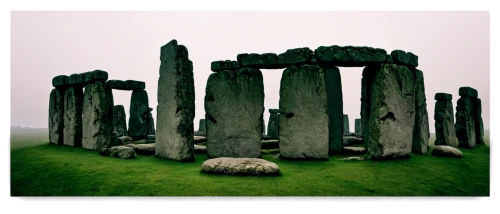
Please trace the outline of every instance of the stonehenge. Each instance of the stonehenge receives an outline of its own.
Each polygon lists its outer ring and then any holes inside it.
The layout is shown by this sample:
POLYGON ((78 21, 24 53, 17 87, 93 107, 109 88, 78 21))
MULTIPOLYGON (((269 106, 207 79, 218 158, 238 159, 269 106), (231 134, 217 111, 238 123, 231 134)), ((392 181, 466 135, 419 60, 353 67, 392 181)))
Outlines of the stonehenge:
MULTIPOLYGON (((418 154, 423 154, 427 153, 430 135, 429 130, 429 125, 427 108, 423 72, 417 69, 414 70, 415 86, 414 88, 415 92, 415 121, 412 145, 412 152, 418 154)), ((414 55, 412 54, 408 54, 409 63, 413 64, 417 63, 412 60, 414 55)))
POLYGON ((279 118, 280 114, 279 113, 279 109, 269 109, 270 116, 269 118, 267 130, 267 135, 271 137, 272 138, 279 138, 279 118))
POLYGON ((361 119, 355 119, 355 136, 358 137, 362 137, 362 130, 361 119))
POLYGON ((49 125, 49 141, 53 144, 60 145, 64 143, 63 139, 64 133, 63 135, 64 123, 63 119, 64 117, 64 93, 63 89, 53 88, 50 94, 49 103, 49 119, 48 117, 49 125))
POLYGON ((435 127, 436 139, 434 142, 435 146, 442 145, 454 147, 459 146, 456 138, 454 116, 452 100, 452 95, 445 93, 436 93, 434 99, 436 100, 435 107, 434 117, 435 123, 435 127))
POLYGON ((205 119, 200 119, 199 124, 198 133, 206 133, 206 130, 205 119))
POLYGON ((111 90, 105 83, 101 81, 96 82, 85 86, 84 99, 83 97, 82 136, 82 147, 86 149, 95 150, 99 150, 112 141, 110 139, 113 129, 113 98, 111 90))
POLYGON ((82 104, 83 100, 83 93, 82 88, 76 87, 70 87, 65 91, 64 98, 64 127, 63 131, 64 137, 63 136, 64 145, 67 145, 77 147, 82 147, 82 114, 83 108, 82 104))
POLYGON ((129 113, 129 120, 128 135, 134 139, 144 139, 148 133, 147 127, 148 129, 149 108, 148 93, 143 89, 137 89, 133 91, 131 97, 129 113))
POLYGON ((478 97, 478 93, 476 89, 470 87, 464 86, 459 88, 459 94, 461 97, 457 101, 456 112, 455 116, 456 120, 455 126, 456 136, 458 140, 458 146, 464 148, 475 148, 479 144, 484 144, 484 129, 481 115, 482 111, 481 101, 478 97))
POLYGON ((344 127, 343 118, 343 101, 342 88, 341 77, 339 68, 335 67, 324 67, 325 80, 325 84, 327 93, 327 102, 329 122, 329 152, 343 152, 343 125, 344 127))

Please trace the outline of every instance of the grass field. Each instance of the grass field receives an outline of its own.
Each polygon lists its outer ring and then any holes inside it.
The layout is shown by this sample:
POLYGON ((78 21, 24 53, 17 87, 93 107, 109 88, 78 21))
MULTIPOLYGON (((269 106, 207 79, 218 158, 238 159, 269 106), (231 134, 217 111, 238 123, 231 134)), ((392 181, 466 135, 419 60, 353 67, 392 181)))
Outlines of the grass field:
MULTIPOLYGON (((100 156, 96 151, 48 144, 47 129, 41 130, 19 131, 11 131, 11 196, 18 196, 490 196, 490 146, 479 146, 474 149, 461 149, 465 156, 461 159, 432 157, 429 152, 425 155, 412 154, 410 158, 397 160, 345 162, 338 160, 348 155, 340 155, 330 156, 330 161, 295 161, 279 160, 274 153, 263 154, 264 159, 277 163, 283 175, 276 177, 235 176, 223 175, 212 175, 200 173, 200 165, 207 159, 206 155, 196 155, 196 161, 192 163, 181 163, 152 156, 139 156, 135 159, 125 160, 117 158, 100 156)), ((488 133, 485 139, 489 144, 488 133)))

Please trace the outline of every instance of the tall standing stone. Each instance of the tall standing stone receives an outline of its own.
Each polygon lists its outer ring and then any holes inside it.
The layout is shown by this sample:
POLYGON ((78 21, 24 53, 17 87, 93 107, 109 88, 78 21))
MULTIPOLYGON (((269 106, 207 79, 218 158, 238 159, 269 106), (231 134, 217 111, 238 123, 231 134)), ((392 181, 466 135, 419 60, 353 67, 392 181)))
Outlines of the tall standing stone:
POLYGON ((82 147, 86 149, 99 150, 109 143, 111 139, 110 139, 113 128, 113 95, 111 90, 106 83, 97 80, 96 82, 85 87, 83 103, 82 130, 82 147))
POLYGON ((270 116, 269 118, 267 131, 267 135, 273 138, 279 138, 279 109, 269 109, 270 116))
POLYGON ((343 114, 343 134, 348 134, 350 132, 349 127, 349 118, 347 114, 343 114))
POLYGON ((193 71, 193 65, 188 56, 188 51, 186 47, 182 45, 178 45, 176 40, 173 40, 161 47, 160 66, 160 76, 158 82, 158 91, 157 124, 156 145, 155 154, 160 157, 186 162, 195 161, 194 152, 194 129, 193 120, 195 116, 195 97, 193 71))
POLYGON ((484 129, 482 117, 482 107, 481 100, 482 99, 478 98, 475 100, 474 107, 474 116, 475 130, 476 140, 476 144, 480 145, 484 145, 485 144, 484 139, 484 129))
POLYGON ((414 74, 415 78, 415 123, 413 136, 412 147, 412 153, 423 154, 427 153, 429 142, 429 124, 427 108, 425 92, 425 89, 423 72, 415 68, 414 74))
POLYGON ((64 145, 67 145, 77 147, 81 147, 82 143, 82 121, 83 99, 83 93, 82 88, 78 87, 70 87, 65 91, 64 100, 64 145))
POLYGON ((50 94, 49 103, 49 141, 53 144, 60 145, 64 143, 63 139, 64 133, 63 135, 64 120, 63 122, 64 114, 64 90, 56 88, 53 88, 50 94))
POLYGON ((457 139, 458 139, 459 147, 468 148, 474 148, 476 145, 476 141, 474 117, 474 110, 473 103, 477 98, 477 92, 475 89, 468 87, 461 87, 459 90, 459 94, 461 98, 457 100, 456 113, 456 122, 455 126, 457 139))
POLYGON ((436 99, 434 116, 435 124, 436 139, 434 142, 435 146, 441 145, 445 145, 454 147, 458 147, 458 143, 456 138, 454 116, 452 100, 452 95, 444 93, 436 93, 434 98, 436 99))
POLYGON ((263 79, 261 71, 257 69, 245 67, 238 70, 232 71, 226 70, 211 74, 208 79, 206 89, 205 101, 207 144, 207 153, 209 157, 215 158, 219 157, 254 158, 260 157, 264 106, 264 90, 263 79))
POLYGON ((324 70, 320 67, 316 65, 304 65, 300 66, 290 66, 284 71, 281 79, 279 109, 281 113, 279 126, 280 130, 280 158, 289 159, 329 159, 328 155, 329 147, 329 136, 328 125, 329 121, 327 99, 324 70))
MULTIPOLYGON (((362 75, 361 86, 362 86, 361 91, 361 107, 360 111, 361 119, 361 133, 363 134, 363 138, 367 138, 368 128, 369 128, 368 123, 370 118, 371 100, 371 93, 372 83, 374 76, 374 75, 379 67, 380 66, 368 66, 363 69, 362 75)), ((368 146, 367 141, 364 141, 365 150, 366 148, 367 150, 368 146)))
POLYGON ((335 152, 342 152, 343 148, 343 99, 341 77, 339 69, 336 67, 324 67, 325 83, 327 95, 328 112, 329 122, 328 128, 329 130, 329 150, 335 152))
POLYGON ((393 64, 376 65, 373 69, 374 74, 372 79, 367 80, 372 87, 367 88, 369 93, 367 101, 369 108, 367 125, 363 131, 364 137, 363 139, 366 143, 368 147, 367 152, 367 158, 372 159, 392 158, 405 156, 409 156, 412 150, 413 128, 415 124, 415 108, 414 77, 412 72, 405 66, 401 66, 393 64))
POLYGON ((113 118, 114 130, 113 132, 117 133, 118 138, 119 137, 128 135, 127 133, 126 114, 123 105, 115 105, 113 108, 113 118))
POLYGON ((355 119, 355 136, 360 137, 362 137, 362 128, 361 119, 355 119))
POLYGON ((149 106, 148 95, 146 91, 142 89, 133 90, 131 97, 129 113, 129 120, 128 135, 134 139, 143 139, 146 137, 147 133, 149 110, 149 106))

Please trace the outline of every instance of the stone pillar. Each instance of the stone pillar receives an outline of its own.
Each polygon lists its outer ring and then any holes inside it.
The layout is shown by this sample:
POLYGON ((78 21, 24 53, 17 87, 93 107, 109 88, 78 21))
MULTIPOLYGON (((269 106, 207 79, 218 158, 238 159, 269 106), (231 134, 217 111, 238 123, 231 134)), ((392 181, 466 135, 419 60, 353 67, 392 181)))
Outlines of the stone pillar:
POLYGON ((113 128, 113 95, 111 89, 107 85, 107 84, 101 81, 96 81, 96 82, 85 87, 83 103, 82 130, 82 147, 86 149, 99 150, 110 143, 110 139, 113 128))
POLYGON ((147 108, 149 109, 148 112, 146 121, 147 127, 147 135, 155 135, 155 130, 154 119, 151 112, 152 112, 153 108, 147 108))
POLYGON ((364 142, 367 144, 367 159, 376 159, 391 158, 407 156, 411 153, 412 148, 413 130, 415 123, 415 100, 414 85, 415 83, 413 73, 407 67, 393 64, 382 64, 380 65, 368 66, 364 72, 372 70, 374 73, 372 79, 367 79, 367 90, 368 96, 365 97, 368 104, 368 121, 366 126, 363 125, 364 142))
MULTIPOLYGON (((367 135, 369 126, 368 125, 370 115, 371 103, 370 104, 371 97, 371 93, 372 83, 374 76, 374 75, 379 67, 380 66, 366 66, 363 70, 362 74, 361 89, 361 108, 360 112, 361 118, 361 132, 363 135, 363 139, 368 137, 367 135)), ((364 141, 365 150, 366 148, 367 150, 368 146, 367 141, 364 141)))
POLYGON ((358 137, 362 137, 362 130, 361 119, 355 119, 355 136, 358 137))
POLYGON ((128 136, 129 136, 136 140, 139 139, 145 139, 148 129, 147 131, 148 122, 147 118, 149 114, 149 106, 148 95, 146 91, 142 89, 133 90, 131 97, 129 113, 129 119, 128 136))
POLYGON ((423 72, 417 69, 416 68, 414 72, 415 84, 415 121, 413 137, 412 146, 412 152, 418 154, 423 154, 427 153, 429 142, 429 124, 427 108, 425 92, 425 89, 423 72))
POLYGON ((208 79, 206 89, 205 101, 204 105, 206 114, 207 154, 210 158, 224 157, 247 158, 255 158, 260 157, 261 147, 263 114, 264 110, 264 87, 262 74, 260 70, 252 68, 242 68, 234 71, 226 70, 211 74, 208 79))
POLYGON ((349 118, 347 114, 343 114, 343 134, 345 135, 349 134, 350 130, 349 129, 349 118))
POLYGON ((57 88, 53 88, 50 94, 49 103, 49 139, 50 143, 58 145, 62 145, 64 142, 63 138, 64 134, 63 135, 64 119, 63 121, 64 115, 64 90, 57 88))
POLYGON ((325 83, 327 95, 328 114, 329 120, 329 150, 335 152, 342 152, 343 146, 343 99, 341 77, 339 69, 336 67, 323 67, 325 78, 325 83))
POLYGON ((200 119, 198 132, 201 133, 206 133, 206 130, 205 119, 200 119))
POLYGON ((267 135, 273 138, 279 138, 279 109, 269 109, 270 116, 269 119, 267 131, 267 135))
POLYGON ((113 108, 113 118, 114 130, 113 132, 117 133, 118 138, 119 137, 128 135, 127 133, 126 114, 123 105, 115 105, 113 108))
POLYGON ((482 108, 481 99, 479 98, 477 98, 473 104, 474 108, 474 116, 475 130, 476 140, 476 144, 480 145, 484 145, 485 144, 484 139, 484 129, 483 122, 481 114, 482 114, 482 108))
POLYGON ((452 101, 452 95, 445 93, 436 93, 434 99, 436 99, 434 116, 435 124, 436 139, 434 143, 436 146, 441 145, 445 145, 455 147, 459 146, 456 137, 455 129, 453 108, 452 101))
POLYGON ((456 135, 458 139, 459 147, 466 148, 473 148, 476 146, 476 142, 474 116, 474 110, 473 104, 477 98, 477 90, 469 87, 461 87, 459 90, 459 95, 462 97, 457 100, 456 113, 456 123, 455 125, 456 135))
POLYGON ((266 133, 266 129, 265 120, 262 120, 262 135, 265 135, 266 133))
POLYGON ((279 123, 280 141, 279 145, 280 149, 280 158, 289 159, 319 159, 328 160, 329 142, 329 135, 328 126, 329 122, 328 111, 327 96, 324 70, 320 67, 316 65, 303 65, 301 66, 290 66, 284 71, 281 79, 279 108, 281 114, 279 123))
POLYGON ((67 145, 75 147, 82 147, 82 121, 83 99, 83 92, 81 87, 69 87, 66 91, 64 97, 64 132, 64 145, 67 145))
POLYGON ((195 96, 193 72, 193 65, 188 56, 188 51, 186 47, 182 45, 178 45, 176 40, 173 40, 161 47, 160 66, 160 76, 158 82, 158 92, 157 123, 156 146, 155 155, 161 157, 186 162, 190 162, 195 160, 194 153, 194 129, 193 120, 195 116, 195 96))

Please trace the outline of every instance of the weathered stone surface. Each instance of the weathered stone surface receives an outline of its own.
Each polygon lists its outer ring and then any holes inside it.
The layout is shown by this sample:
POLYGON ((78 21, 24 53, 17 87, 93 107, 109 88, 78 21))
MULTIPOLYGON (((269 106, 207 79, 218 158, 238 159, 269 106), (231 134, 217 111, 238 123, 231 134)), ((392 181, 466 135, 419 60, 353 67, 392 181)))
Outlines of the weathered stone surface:
POLYGON ((155 143, 152 143, 148 144, 131 144, 123 145, 132 149, 133 149, 136 154, 145 155, 154 155, 155 153, 156 144, 155 143))
POLYGON ((364 143, 363 139, 355 136, 343 136, 343 146, 347 146, 351 145, 362 144, 364 143))
POLYGON ((206 137, 204 136, 194 136, 194 143, 197 144, 206 142, 206 137))
POLYGON ((133 80, 128 80, 124 81, 120 80, 108 80, 107 82, 108 86, 112 89, 121 90, 132 90, 145 89, 146 85, 145 82, 133 80))
POLYGON ((447 93, 436 93, 434 97, 435 100, 440 101, 451 101, 452 99, 452 95, 447 93))
POLYGON ((277 55, 273 53, 269 53, 259 54, 253 53, 247 54, 249 53, 246 53, 242 54, 238 54, 237 57, 238 62, 239 62, 241 67, 249 67, 257 69, 275 69, 284 68, 284 66, 282 65, 277 64, 277 55))
POLYGON ((133 139, 131 137, 127 136, 120 136, 122 137, 118 137, 121 141, 123 143, 133 141, 133 139))
POLYGON ((456 113, 455 117, 456 119, 455 129, 459 147, 468 148, 475 148, 476 145, 475 126, 473 114, 474 114, 473 109, 472 99, 474 99, 470 97, 462 97, 457 100, 456 113))
POLYGON ((414 74, 415 78, 415 125, 413 131, 412 152, 418 154, 426 154, 428 149, 430 135, 429 132, 429 124, 425 91, 424 79, 423 72, 415 68, 414 74))
POLYGON ((328 47, 324 46, 320 46, 315 50, 314 55, 320 64, 325 64, 333 66, 343 66, 347 67, 356 66, 365 66, 384 62, 386 59, 387 52, 383 49, 368 47, 363 47, 345 46, 343 47, 334 45, 328 47))
POLYGON ((89 84, 93 84, 97 81, 105 82, 108 78, 108 73, 105 71, 99 70, 95 70, 87 72, 83 73, 77 74, 72 74, 68 77, 67 82, 67 86, 83 87, 89 84))
POLYGON ((454 157, 459 158, 463 157, 463 154, 459 149, 449 146, 440 145, 435 147, 432 152, 432 156, 447 157, 454 157))
POLYGON ((158 101, 157 114, 156 155, 160 157, 186 162, 190 161, 194 161, 194 144, 193 140, 194 134, 194 129, 193 120, 195 116, 195 97, 193 71, 193 65, 188 56, 187 48, 181 45, 178 45, 176 40, 172 40, 161 48, 161 54, 160 58, 162 62, 160 66, 160 76, 158 82, 158 101))
POLYGON ((372 82, 369 90, 368 101, 369 113, 368 122, 363 131, 364 135, 363 139, 367 145, 367 158, 372 159, 394 158, 398 157, 409 156, 412 149, 413 132, 413 128, 415 124, 415 97, 414 88, 415 82, 413 74, 407 67, 393 64, 383 64, 375 66, 373 79, 367 81, 372 82))
POLYGON ((277 113, 279 113, 279 109, 269 109, 270 114, 269 119, 267 131, 267 135, 273 138, 279 138, 279 116, 281 116, 277 113), (274 111, 271 111, 272 110, 274 111))
POLYGON ((455 127, 453 107, 452 102, 448 100, 449 101, 437 101, 435 104, 435 110, 434 115, 435 125, 436 139, 434 142, 435 145, 445 145, 455 147, 459 146, 456 138, 455 127))
POLYGON ((55 77, 52 79, 52 86, 55 87, 63 87, 67 85, 68 77, 69 76, 64 75, 60 75, 55 77))
POLYGON ((82 121, 83 99, 83 92, 81 88, 70 87, 65 91, 64 100, 64 129, 63 131, 64 135, 63 140, 64 138, 64 144, 75 147, 81 147, 82 143, 82 121))
MULTIPOLYGON (((373 84, 372 82, 375 74, 379 68, 379 66, 368 66, 363 69, 362 75, 361 86, 362 86, 361 91, 361 108, 360 112, 361 118, 361 131, 364 137, 362 138, 367 137, 368 129, 368 124, 370 115, 371 103, 370 105, 371 98, 371 94, 370 92, 373 84)), ((367 142, 365 141, 364 140, 365 148, 368 148, 367 142)))
POLYGON ((221 71, 224 70, 235 70, 240 68, 240 65, 238 61, 224 60, 226 61, 213 61, 211 64, 211 70, 215 72, 221 71))
POLYGON ((198 132, 201 132, 206 133, 206 130, 205 119, 200 119, 198 132))
POLYGON ((366 153, 366 149, 362 147, 344 147, 343 150, 344 153, 351 154, 362 154, 366 153))
POLYGON ((343 114, 343 134, 348 134, 349 132, 349 118, 347 114, 343 114))
POLYGON ((478 91, 475 89, 470 87, 464 86, 466 87, 460 87, 459 90, 459 96, 466 97, 470 97, 477 98, 478 96, 478 91))
POLYGON ((475 130, 476 140, 476 144, 480 145, 484 145, 485 144, 484 139, 484 129, 483 122, 481 114, 482 114, 482 108, 481 99, 477 98, 478 99, 475 99, 473 104, 474 110, 474 116, 475 130))
POLYGON ((395 64, 408 66, 413 67, 417 67, 418 65, 418 56, 410 52, 406 52, 401 50, 393 50, 391 53, 393 60, 395 64))
POLYGON ((324 70, 325 80, 325 84, 327 95, 329 125, 328 129, 329 133, 329 150, 333 152, 342 152, 343 121, 343 99, 341 77, 339 69, 336 67, 325 67, 324 70))
POLYGON ((289 49, 287 51, 277 56, 277 64, 287 67, 291 65, 300 65, 308 62, 312 59, 313 55, 313 51, 306 47, 301 48, 289 49))
POLYGON ((260 156, 260 147, 264 106, 264 90, 262 73, 259 70, 251 68, 243 68, 236 71, 223 71, 211 74, 208 79, 206 88, 205 103, 204 105, 206 114, 205 119, 207 138, 207 153, 209 157, 235 157, 239 158, 246 157, 251 158, 260 156))
POLYGON ((266 133, 266 129, 265 120, 262 120, 262 135, 265 135, 266 133))
POLYGON ((320 67, 316 65, 303 65, 299 67, 295 66, 288 67, 283 73, 281 80, 279 108, 282 115, 280 117, 280 158, 289 159, 328 159, 329 143, 328 125, 329 121, 327 105, 327 94, 326 90, 324 70, 320 67))
POLYGON ((124 107, 123 105, 117 105, 113 107, 113 131, 117 133, 118 137, 124 136, 128 134, 127 131, 126 116, 125 112, 124 107))
POLYGON ((125 146, 116 146, 110 148, 110 154, 111 156, 120 158, 125 159, 132 159, 136 157, 136 154, 133 149, 125 146))
POLYGON ((202 164, 201 168, 201 172, 206 173, 222 174, 241 175, 280 175, 280 171, 278 165, 272 162, 257 158, 228 158, 224 157, 222 158, 216 158, 207 160, 202 164))
POLYGON ((83 104, 82 129, 82 147, 86 149, 98 150, 104 147, 104 145, 108 144, 110 140, 110 136, 113 130, 113 95, 110 88, 103 82, 98 81, 85 87, 83 104))
POLYGON ((144 139, 148 133, 147 132, 148 121, 149 107, 148 95, 146 91, 141 89, 133 90, 131 98, 129 113, 129 119, 128 136, 132 137, 135 140, 140 139, 144 139))
POLYGON ((64 125, 64 91, 60 89, 55 88, 50 92, 49 105, 49 119, 48 117, 49 125, 48 123, 49 129, 49 141, 53 144, 60 145, 64 143, 63 137, 64 137, 63 131, 64 125))
POLYGON ((149 114, 148 112, 146 120, 147 128, 147 134, 150 135, 155 135, 156 133, 155 125, 154 122, 154 118, 151 112, 152 110, 152 108, 149 108, 149 114))
POLYGON ((362 137, 362 124, 361 119, 355 119, 355 136, 360 137, 362 137))
POLYGON ((207 151, 206 146, 200 145, 196 145, 196 144, 194 145, 195 153, 201 154, 205 154, 207 151))

